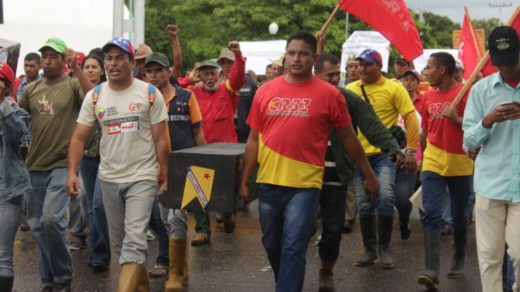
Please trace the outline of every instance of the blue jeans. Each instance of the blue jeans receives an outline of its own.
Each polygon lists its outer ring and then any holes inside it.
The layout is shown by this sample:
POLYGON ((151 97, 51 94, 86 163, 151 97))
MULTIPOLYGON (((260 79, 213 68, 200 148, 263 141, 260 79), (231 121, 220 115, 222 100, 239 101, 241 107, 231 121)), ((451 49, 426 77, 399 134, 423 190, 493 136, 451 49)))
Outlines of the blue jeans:
POLYGON ((358 213, 360 218, 372 218, 375 214, 379 217, 393 217, 394 213, 395 199, 395 185, 396 165, 384 154, 368 156, 369 163, 374 171, 380 185, 380 192, 376 201, 372 203, 370 197, 365 194, 363 182, 363 175, 357 166, 353 182, 355 189, 358 207, 358 213))
POLYGON ((430 171, 422 171, 423 204, 425 212, 424 219, 424 231, 429 232, 440 233, 442 224, 443 200, 447 185, 449 191, 453 222, 453 228, 460 230, 465 229, 468 223, 465 211, 467 206, 467 200, 470 189, 470 182, 471 176, 458 176, 446 177, 430 171))
POLYGON ((87 157, 83 157, 80 163, 80 172, 87 201, 87 205, 89 232, 89 240, 90 256, 88 260, 88 264, 110 266, 111 255, 108 225, 102 198, 101 187, 98 175, 98 170, 100 161, 99 158, 87 157))
POLYGON ((322 215, 322 234, 319 244, 319 255, 322 260, 327 261, 335 260, 338 258, 343 229, 346 207, 346 196, 347 186, 333 186, 323 185, 320 197, 320 204, 322 215))
MULTIPOLYGON (((472 218, 472 213, 474 208, 475 198, 475 193, 473 187, 473 176, 471 176, 470 183, 470 189, 468 194, 466 210, 465 211, 465 215, 468 225, 472 218)), ((449 191, 447 188, 445 195, 444 194, 443 207, 443 213, 442 217, 443 219, 443 223, 448 223, 446 224, 452 225, 453 223, 451 206, 450 199, 449 191)))
POLYGON ((158 242, 159 246, 158 255, 156 259, 156 263, 164 266, 168 266, 169 262, 169 241, 168 232, 162 219, 158 199, 156 199, 154 203, 150 220, 150 226, 153 231, 158 235, 158 242))
POLYGON ((263 233, 262 241, 275 276, 276 286, 276 292, 282 292, 301 291, 303 287, 305 271, 307 246, 314 225, 317 207, 321 190, 314 188, 303 189, 263 184, 259 184, 259 209, 261 229, 263 233))
POLYGON ((38 246, 39 266, 41 281, 45 284, 50 284, 54 283, 65 284, 70 282, 73 274, 72 259, 67 245, 66 234, 68 223, 65 215, 68 209, 70 198, 67 193, 65 187, 67 172, 67 168, 57 168, 49 171, 39 172, 30 172, 30 177, 33 190, 25 194, 25 198, 27 205, 27 211, 28 223, 30 227, 34 238, 38 246))
POLYGON ((444 224, 448 224, 451 226, 453 223, 452 213, 451 206, 451 201, 450 196, 448 188, 446 188, 446 190, 444 193, 443 197, 442 210, 443 208, 442 216, 442 220, 444 224))
POLYGON ((0 239, 0 277, 14 277, 13 260, 13 246, 16 234, 20 221, 20 217, 22 213, 22 208, 23 196, 18 196, 8 201, 0 197, 0 239))
POLYGON ((399 214, 399 219, 402 224, 408 224, 410 216, 412 209, 412 205, 409 199, 412 195, 414 193, 417 177, 415 172, 411 173, 407 172, 405 168, 401 168, 396 171, 395 190, 395 195, 396 199, 395 204, 397 210, 399 214))

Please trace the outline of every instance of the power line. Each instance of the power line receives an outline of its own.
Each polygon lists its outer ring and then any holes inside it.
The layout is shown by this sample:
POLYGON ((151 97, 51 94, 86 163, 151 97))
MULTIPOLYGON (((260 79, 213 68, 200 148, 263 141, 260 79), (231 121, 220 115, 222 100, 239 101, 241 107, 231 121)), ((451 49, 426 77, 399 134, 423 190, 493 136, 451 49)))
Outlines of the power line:
POLYGON ((507 4, 503 2, 500 4, 495 4, 489 3, 489 7, 494 8, 498 8, 499 12, 499 20, 501 24, 502 22, 502 10, 503 8, 507 8, 512 7, 512 3, 509 3, 507 4))

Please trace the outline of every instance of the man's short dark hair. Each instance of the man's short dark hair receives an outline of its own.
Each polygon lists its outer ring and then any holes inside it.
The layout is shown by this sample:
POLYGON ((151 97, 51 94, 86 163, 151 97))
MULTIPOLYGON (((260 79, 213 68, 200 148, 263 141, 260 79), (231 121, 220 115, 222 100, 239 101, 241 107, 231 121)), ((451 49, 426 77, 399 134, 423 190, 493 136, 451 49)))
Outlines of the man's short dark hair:
POLYGON ((272 67, 272 63, 271 63, 266 66, 266 70, 270 69, 272 67))
POLYGON ((41 59, 39 54, 34 52, 30 52, 25 56, 24 61, 36 61, 39 65, 41 60, 41 59))
POLYGON ((451 54, 444 52, 438 52, 437 53, 433 53, 430 57, 435 61, 438 66, 444 66, 446 69, 447 73, 451 76, 453 75, 456 69, 456 62, 454 58, 451 54))
POLYGON ((306 31, 301 31, 294 33, 288 38, 286 48, 292 40, 301 40, 308 44, 310 46, 313 53, 316 54, 317 50, 317 41, 314 35, 306 31))
POLYGON ((323 53, 325 54, 320 55, 315 66, 315 70, 319 72, 321 72, 321 71, 323 68, 324 63, 327 62, 333 65, 339 65, 340 61, 339 58, 332 54, 328 53, 323 53))

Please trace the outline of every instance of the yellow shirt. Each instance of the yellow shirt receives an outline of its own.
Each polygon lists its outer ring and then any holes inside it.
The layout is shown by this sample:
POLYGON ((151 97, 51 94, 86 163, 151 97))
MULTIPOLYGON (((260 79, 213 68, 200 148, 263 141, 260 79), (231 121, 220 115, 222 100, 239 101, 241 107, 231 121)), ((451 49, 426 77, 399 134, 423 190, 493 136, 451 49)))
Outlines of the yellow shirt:
MULTIPOLYGON (((370 103, 383 124, 388 128, 397 124, 399 115, 403 116, 416 110, 407 91, 400 82, 392 81, 382 76, 379 80, 371 84, 363 84, 362 80, 356 81, 347 85, 346 88, 354 92, 364 99, 364 96, 360 86, 363 85, 367 96, 370 103)), ((383 151, 381 149, 371 145, 363 135, 362 133, 358 133, 358 138, 367 155, 379 154, 383 151)))

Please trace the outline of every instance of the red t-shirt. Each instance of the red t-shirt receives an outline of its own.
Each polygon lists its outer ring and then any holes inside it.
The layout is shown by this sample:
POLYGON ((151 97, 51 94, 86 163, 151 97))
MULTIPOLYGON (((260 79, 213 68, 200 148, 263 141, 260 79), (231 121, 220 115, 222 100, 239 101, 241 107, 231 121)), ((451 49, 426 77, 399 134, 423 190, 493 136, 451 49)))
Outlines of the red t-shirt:
POLYGON ((344 97, 337 88, 313 76, 310 80, 299 83, 291 83, 286 81, 284 76, 280 76, 259 88, 255 96, 247 122, 251 128, 257 130, 260 135, 258 158, 260 166, 257 182, 293 187, 308 188, 321 188, 325 156, 330 126, 340 129, 351 124, 344 97))
POLYGON ((516 80, 512 80, 504 81, 508 84, 513 88, 516 88, 519 83, 520 83, 520 79, 516 80))
MULTIPOLYGON (((454 88, 444 91, 440 91, 437 89, 432 89, 425 94, 422 100, 424 108, 422 118, 422 128, 428 131, 427 142, 428 142, 423 159, 423 170, 433 171, 444 176, 450 176, 471 175, 473 168, 472 161, 467 157, 463 149, 463 135, 462 126, 450 120, 442 115, 444 108, 450 104, 464 85, 461 83, 454 88)), ((466 94, 456 108, 457 114, 462 117, 465 109, 468 94, 466 94)))

